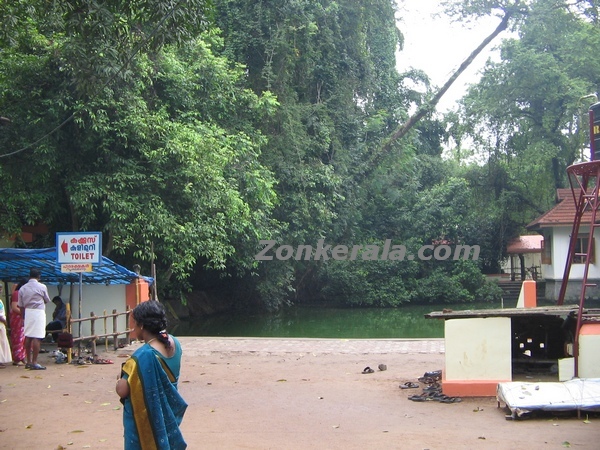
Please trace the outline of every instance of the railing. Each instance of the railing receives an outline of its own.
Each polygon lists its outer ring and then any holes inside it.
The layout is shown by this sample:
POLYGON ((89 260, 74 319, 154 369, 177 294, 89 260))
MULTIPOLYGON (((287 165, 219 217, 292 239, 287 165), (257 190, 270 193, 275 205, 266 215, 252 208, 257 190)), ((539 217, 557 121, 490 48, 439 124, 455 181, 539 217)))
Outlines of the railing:
MULTIPOLYGON (((541 266, 532 266, 530 267, 525 267, 524 269, 525 275, 525 279, 532 279, 535 281, 537 281, 541 274, 541 266)), ((515 267, 511 267, 510 272, 510 277, 511 281, 523 281, 520 265, 515 267)))
POLYGON ((73 323, 82 323, 90 320, 90 335, 86 336, 73 337, 73 343, 80 342, 91 341, 92 349, 92 354, 96 356, 96 346, 98 340, 104 338, 105 347, 108 347, 108 341, 112 336, 114 350, 118 350, 118 337, 124 334, 127 346, 131 343, 130 334, 132 329, 127 328, 123 331, 118 330, 117 320, 119 316, 125 315, 126 320, 126 324, 129 324, 129 318, 131 311, 128 306, 126 312, 118 312, 114 308, 111 314, 106 314, 106 310, 102 316, 96 316, 92 311, 89 317, 78 319, 73 319, 68 316, 67 327, 71 331, 73 323), (96 334, 96 325, 98 320, 103 320, 104 324, 104 334, 96 334), (107 319, 109 319, 112 318, 112 332, 107 333, 107 319))

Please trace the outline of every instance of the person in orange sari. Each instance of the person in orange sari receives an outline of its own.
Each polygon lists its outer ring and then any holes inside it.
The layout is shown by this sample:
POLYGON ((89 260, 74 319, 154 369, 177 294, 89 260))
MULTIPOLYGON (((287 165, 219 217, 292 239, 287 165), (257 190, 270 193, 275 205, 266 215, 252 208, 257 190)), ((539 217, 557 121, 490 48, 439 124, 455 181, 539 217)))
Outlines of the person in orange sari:
POLYGON ((25 341, 23 318, 21 314, 21 311, 17 304, 18 300, 18 291, 27 281, 26 279, 22 279, 17 285, 11 295, 11 301, 9 311, 10 339, 13 365, 21 366, 25 365, 26 352, 24 346, 24 339, 25 341))

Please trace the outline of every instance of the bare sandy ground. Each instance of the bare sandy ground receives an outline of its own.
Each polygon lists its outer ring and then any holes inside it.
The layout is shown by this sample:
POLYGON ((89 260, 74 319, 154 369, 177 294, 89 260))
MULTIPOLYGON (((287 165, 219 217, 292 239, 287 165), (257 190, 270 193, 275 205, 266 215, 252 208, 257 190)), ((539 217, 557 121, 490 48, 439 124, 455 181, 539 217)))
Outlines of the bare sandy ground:
MULTIPOLYGON (((235 340, 228 349, 208 350, 197 346, 197 338, 181 338, 184 350, 180 389, 189 406, 182 427, 189 449, 516 449, 600 448, 600 416, 546 416, 516 421, 505 420, 506 409, 498 406, 495 398, 466 398, 460 403, 414 402, 407 399, 422 389, 399 389, 401 383, 417 380, 424 372, 443 368, 444 355, 440 353, 342 353, 338 351, 303 352, 282 350, 275 340, 266 340, 260 351, 235 350, 235 340), (366 365, 375 368, 372 374, 361 374, 366 365), (387 364, 387 371, 377 371, 378 364, 387 364)), ((47 371, 31 371, 11 366, 0 370, 0 449, 122 449, 122 409, 114 390, 120 363, 138 347, 131 346, 117 352, 103 351, 100 356, 114 360, 114 365, 55 365, 48 354, 40 355, 40 362, 47 365, 47 371)))

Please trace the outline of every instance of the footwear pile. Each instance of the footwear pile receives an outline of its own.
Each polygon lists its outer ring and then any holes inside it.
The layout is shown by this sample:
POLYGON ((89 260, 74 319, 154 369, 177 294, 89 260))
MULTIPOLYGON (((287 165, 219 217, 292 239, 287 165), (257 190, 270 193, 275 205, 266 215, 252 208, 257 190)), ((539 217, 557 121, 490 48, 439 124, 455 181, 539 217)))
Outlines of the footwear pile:
POLYGON ((434 383, 438 383, 441 379, 442 371, 440 370, 435 370, 437 371, 425 372, 423 376, 418 378, 418 381, 430 385, 434 383))
MULTIPOLYGON (((421 377, 417 378, 419 382, 425 384, 421 394, 409 396, 408 399, 416 402, 435 401, 443 403, 455 403, 463 401, 460 397, 452 397, 442 394, 441 380, 442 370, 436 370, 438 371, 427 372, 421 377)), ((400 386, 401 389, 406 389, 410 387, 420 387, 414 383, 407 382, 400 386)))

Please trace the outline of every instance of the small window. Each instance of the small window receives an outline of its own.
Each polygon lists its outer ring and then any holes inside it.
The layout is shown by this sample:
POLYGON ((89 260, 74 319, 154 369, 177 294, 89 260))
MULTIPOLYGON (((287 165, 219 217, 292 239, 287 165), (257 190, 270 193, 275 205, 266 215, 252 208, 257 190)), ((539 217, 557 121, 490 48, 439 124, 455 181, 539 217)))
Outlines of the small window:
MULTIPOLYGON (((577 238, 575 246, 575 251, 573 257, 573 264, 586 264, 586 254, 588 246, 589 238, 588 236, 581 236, 577 238)), ((595 243, 592 237, 592 246, 591 253, 589 256, 589 263, 594 265, 594 251, 595 243)))
POLYGON ((542 250, 541 255, 541 263, 544 264, 548 264, 548 265, 552 264, 551 241, 550 237, 544 236, 544 238, 541 242, 541 246, 542 250))

